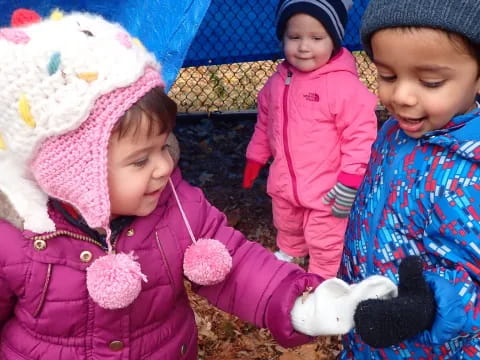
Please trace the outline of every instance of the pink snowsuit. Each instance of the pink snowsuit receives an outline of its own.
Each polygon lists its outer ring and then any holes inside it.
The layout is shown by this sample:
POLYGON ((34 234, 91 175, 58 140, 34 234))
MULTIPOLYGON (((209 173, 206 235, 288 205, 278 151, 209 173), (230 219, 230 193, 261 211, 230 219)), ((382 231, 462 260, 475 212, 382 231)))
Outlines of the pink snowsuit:
POLYGON ((268 175, 267 192, 272 197, 274 225, 277 229, 277 246, 292 257, 310 255, 309 271, 327 278, 336 276, 339 266, 347 220, 332 216, 331 205, 326 205, 321 201, 328 191, 339 181, 349 186, 359 187, 370 155, 370 149, 377 133, 377 122, 374 110, 378 99, 359 81, 354 58, 348 50, 342 48, 338 54, 322 67, 311 72, 301 72, 286 62, 281 63, 258 95, 258 118, 253 136, 248 146, 246 158, 264 164, 273 156, 268 175))

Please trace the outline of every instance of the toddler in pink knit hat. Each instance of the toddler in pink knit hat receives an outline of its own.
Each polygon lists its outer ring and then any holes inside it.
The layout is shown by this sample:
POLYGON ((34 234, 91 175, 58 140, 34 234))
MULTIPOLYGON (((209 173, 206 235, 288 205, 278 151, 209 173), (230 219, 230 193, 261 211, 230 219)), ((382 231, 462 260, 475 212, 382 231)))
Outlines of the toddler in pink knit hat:
POLYGON ((296 265, 278 261, 270 252, 227 225, 225 216, 208 203, 201 191, 184 181, 172 155, 172 132, 176 116, 176 105, 165 93, 158 62, 141 44, 121 27, 93 14, 54 12, 47 20, 28 10, 18 10, 13 16, 12 27, 0 29, 0 215, 0 296, 0 359, 197 359, 197 341, 195 321, 183 280, 191 281, 193 289, 216 306, 258 326, 267 327, 282 346, 295 346, 312 340, 311 336, 347 333, 353 326, 353 314, 357 304, 364 299, 396 296, 396 287, 386 278, 374 276, 355 286, 350 286, 338 279, 324 280, 319 276, 306 273, 296 265))

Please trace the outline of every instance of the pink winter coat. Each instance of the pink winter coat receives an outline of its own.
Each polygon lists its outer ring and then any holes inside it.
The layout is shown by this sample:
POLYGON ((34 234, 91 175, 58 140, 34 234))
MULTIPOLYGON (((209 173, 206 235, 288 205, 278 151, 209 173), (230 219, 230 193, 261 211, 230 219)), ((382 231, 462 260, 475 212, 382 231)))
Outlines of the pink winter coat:
MULTIPOLYGON (((85 270, 93 260, 105 254, 99 246, 89 241, 86 235, 65 221, 61 214, 52 209, 50 213, 57 225, 57 234, 45 235, 36 244, 32 238, 36 234, 21 232, 6 222, 0 222, 0 240, 2 245, 0 255, 0 360, 26 359, 35 360, 120 359, 124 360, 197 359, 197 332, 193 314, 185 291, 182 264, 184 250, 191 242, 170 187, 162 195, 157 209, 149 216, 135 219, 116 240, 116 252, 134 252, 149 282, 142 284, 142 291, 133 304, 121 310, 106 310, 95 304, 87 293, 85 270), (93 256, 89 260, 84 251, 90 252, 93 256)), ((294 346, 312 339, 293 331, 289 314, 295 299, 309 286, 316 287, 322 280, 317 276, 305 273, 297 266, 276 260, 272 254, 257 244, 246 240, 239 232, 227 226, 225 216, 209 204, 200 190, 183 181, 178 169, 171 176, 196 237, 217 238, 223 242, 233 256, 233 269, 225 281, 217 285, 208 287, 194 286, 194 290, 222 309, 259 326, 269 328, 279 342, 285 346, 294 346)))
POLYGON ((377 126, 375 110, 377 99, 358 79, 354 58, 348 50, 342 49, 329 63, 314 71, 306 73, 297 70, 286 62, 280 64, 276 72, 268 81, 258 96, 258 117, 254 134, 248 146, 246 158, 264 165, 273 155, 273 161, 270 167, 267 188, 269 195, 283 198, 298 206, 317 209, 321 206, 322 197, 339 181, 348 186, 358 188, 369 160, 371 146, 376 136, 377 126))

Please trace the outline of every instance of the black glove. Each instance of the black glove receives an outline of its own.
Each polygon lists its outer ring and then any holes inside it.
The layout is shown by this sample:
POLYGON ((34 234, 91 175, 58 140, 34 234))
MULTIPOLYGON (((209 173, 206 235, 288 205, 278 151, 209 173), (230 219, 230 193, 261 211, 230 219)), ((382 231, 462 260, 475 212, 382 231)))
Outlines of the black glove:
POLYGON ((376 348, 382 348, 397 344, 422 332, 431 328, 435 317, 436 304, 433 293, 422 274, 423 268, 421 259, 417 256, 410 256, 402 260, 399 269, 398 297, 386 300, 371 299, 360 302, 355 311, 354 318, 356 330, 365 343, 376 348))

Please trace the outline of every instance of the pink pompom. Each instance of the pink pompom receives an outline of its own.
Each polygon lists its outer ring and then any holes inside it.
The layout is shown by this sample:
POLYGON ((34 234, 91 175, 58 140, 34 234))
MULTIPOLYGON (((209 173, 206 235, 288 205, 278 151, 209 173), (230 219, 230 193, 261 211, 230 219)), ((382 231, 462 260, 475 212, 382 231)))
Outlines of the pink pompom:
POLYGON ((223 281, 230 270, 232 266, 232 258, 225 246, 217 240, 213 239, 206 239, 202 238, 185 250, 183 266, 186 277, 195 283, 202 285, 212 285, 223 281))
POLYGON ((126 307, 132 303, 137 297, 141 290, 141 281, 147 281, 146 277, 141 271, 140 265, 132 254, 118 253, 120 254, 109 254, 95 260, 87 269, 87 289, 92 299, 100 306, 107 309, 118 309, 126 307))

